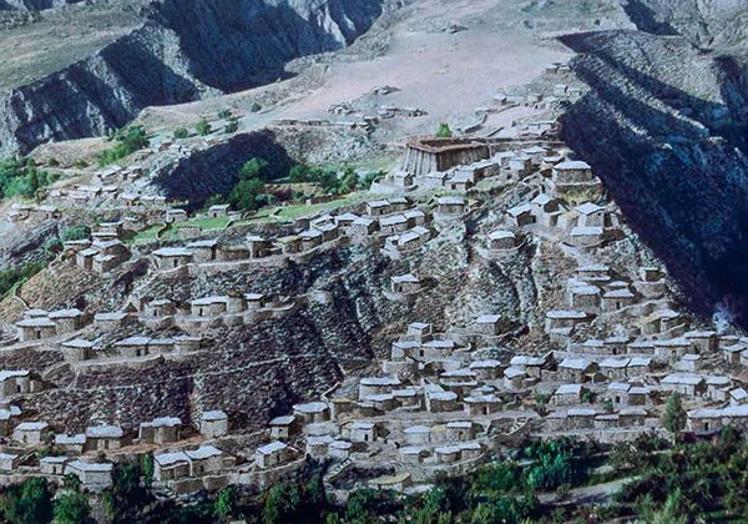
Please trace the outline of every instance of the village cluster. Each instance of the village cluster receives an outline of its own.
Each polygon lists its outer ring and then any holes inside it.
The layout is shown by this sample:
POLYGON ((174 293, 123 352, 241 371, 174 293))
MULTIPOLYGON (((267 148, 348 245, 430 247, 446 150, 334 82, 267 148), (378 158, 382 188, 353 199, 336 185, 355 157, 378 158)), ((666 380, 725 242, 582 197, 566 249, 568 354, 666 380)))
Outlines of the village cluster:
MULTIPOLYGON (((122 264, 147 259, 150 279, 182 279, 260 267, 282 268, 291 262, 302 264, 316 253, 355 244, 378 248, 391 259, 415 260, 443 233, 460 227, 480 210, 483 193, 498 186, 515 193, 515 202, 495 220, 482 222, 473 238, 474 250, 486 264, 515 264, 528 249, 557 248, 576 268, 563 280, 562 302, 545 307, 537 325, 522 326, 494 311, 484 311, 468 324, 437 331, 430 323, 414 321, 392 341, 390 355, 378 364, 379 372, 348 379, 318 399, 294 405, 291 412, 268 421, 264 432, 247 437, 220 404, 187 422, 169 413, 127 429, 114 423, 94 424, 78 435, 24 413, 23 399, 50 386, 42 375, 25 369, 0 370, 0 430, 5 440, 0 465, 6 483, 39 473, 57 480, 72 472, 92 492, 112 484, 112 462, 139 453, 153 453, 155 489, 175 495, 239 484, 267 487, 313 459, 333 461, 325 477, 331 492, 361 484, 404 490, 429 482, 438 474, 468 472, 491 454, 528 436, 574 435, 611 443, 662 430, 659 416, 669 393, 676 391, 685 396, 690 430, 710 434, 726 424, 748 425, 748 396, 738 371, 748 364, 748 339, 716 332, 679 312, 661 267, 618 267, 614 245, 625 237, 625 225, 591 168, 557 139, 555 121, 535 121, 524 126, 515 138, 412 138, 407 142, 401 167, 372 188, 383 195, 365 203, 298 220, 274 237, 250 234, 238 244, 203 238, 173 245, 133 247, 122 241, 125 222, 100 223, 90 239, 67 242, 56 264, 70 264, 105 277, 122 264), (514 341, 528 338, 539 341, 537 347, 514 341), (238 434, 246 444, 237 450, 238 434)), ((240 290, 221 296, 194 296, 187 302, 141 295, 135 290, 125 307, 118 311, 42 310, 29 307, 15 325, 16 333, 3 339, 2 353, 56 348, 79 374, 92 366, 126 366, 144 359, 167 358, 208 350, 207 340, 215 326, 239 326, 277 319, 315 299, 309 296, 272 296, 240 290), (168 328, 182 334, 160 337, 147 334, 168 328)), ((415 271, 392 275, 385 297, 406 303, 425 289, 423 280, 415 271)), ((133 197, 127 206, 151 205, 169 221, 185 220, 187 213, 157 198, 133 197)), ((60 213, 51 207, 17 207, 16 219, 36 213, 60 213)), ((102 180, 131 177, 117 170, 102 174, 102 180)), ((230 213, 226 206, 215 206, 208 211, 212 217, 230 213)), ((557 96, 568 96, 568 89, 557 88, 557 96)))

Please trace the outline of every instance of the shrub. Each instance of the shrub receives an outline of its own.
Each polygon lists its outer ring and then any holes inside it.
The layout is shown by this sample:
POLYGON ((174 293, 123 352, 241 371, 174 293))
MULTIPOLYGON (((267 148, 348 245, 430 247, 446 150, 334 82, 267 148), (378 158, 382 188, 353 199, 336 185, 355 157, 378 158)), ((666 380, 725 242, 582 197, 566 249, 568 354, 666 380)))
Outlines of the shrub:
POLYGON ((55 524, 84 524, 88 519, 90 512, 90 508, 87 499, 83 494, 76 492, 66 492, 58 496, 55 501, 53 511, 55 524))
POLYGON ((250 111, 254 113, 259 112, 262 108, 262 107, 259 103, 255 102, 253 102, 250 108, 250 111))
POLYGON ((237 132, 239 128, 239 124, 237 119, 231 119, 226 125, 224 129, 225 133, 229 134, 237 132))
POLYGON ((173 135, 175 139, 184 139, 188 138, 189 135, 189 131, 185 128, 183 127, 179 127, 174 130, 173 135))
POLYGON ((58 179, 57 175, 53 175, 45 171, 38 169, 33 161, 29 159, 10 159, 12 160, 0 161, 0 198, 10 198, 16 196, 30 198, 36 195, 37 190, 52 183, 58 179))
POLYGON ((227 109, 222 109, 224 110, 219 111, 217 115, 218 119, 227 119, 231 118, 232 114, 231 110, 227 109))
POLYGON ((131 126, 115 132, 110 139, 116 143, 113 147, 101 152, 96 156, 100 166, 106 166, 128 156, 136 151, 148 147, 150 142, 145 129, 141 126, 131 126))
POLYGON ((203 118, 196 124, 195 129, 199 136, 206 136, 212 132, 212 127, 210 123, 204 118, 203 118))
POLYGON ((453 134, 448 124, 446 123, 440 123, 437 130, 436 135, 437 137, 442 138, 447 138, 452 137, 453 134))
POLYGON ((91 231, 89 227, 85 225, 81 224, 66 229, 61 233, 60 238, 63 242, 81 240, 87 239, 91 236, 91 231))
POLYGON ((32 478, 20 484, 9 486, 0 497, 0 512, 6 521, 16 524, 32 524, 49 522, 52 517, 52 497, 46 479, 40 478, 32 478))

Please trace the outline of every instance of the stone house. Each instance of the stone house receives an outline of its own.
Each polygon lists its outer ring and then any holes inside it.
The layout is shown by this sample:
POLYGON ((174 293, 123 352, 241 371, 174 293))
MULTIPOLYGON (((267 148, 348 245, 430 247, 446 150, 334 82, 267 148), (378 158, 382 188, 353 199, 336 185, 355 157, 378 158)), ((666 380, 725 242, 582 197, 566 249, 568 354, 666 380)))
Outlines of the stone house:
POLYGON ((256 450, 255 457, 255 465, 259 468, 268 469, 280 465, 288 461, 291 449, 284 443, 280 441, 274 441, 266 445, 260 447, 256 450))
POLYGON ((445 196, 437 198, 437 213, 442 217, 459 217, 464 214, 466 205, 464 197, 459 196, 445 196))
POLYGON ((122 445, 124 437, 124 432, 120 426, 114 425, 100 425, 87 427, 85 431, 86 441, 86 450, 103 451, 119 449, 122 445))
POLYGON ((428 444, 431 439, 431 428, 423 425, 415 425, 405 428, 403 431, 403 435, 406 443, 411 446, 428 444))
POLYGON ((661 389, 672 392, 677 392, 684 395, 692 397, 703 395, 706 391, 706 383, 703 377, 694 374, 686 373, 673 373, 662 378, 660 382, 661 389))
POLYGON ((328 405, 325 402, 317 401, 313 402, 296 404, 292 406, 293 412, 304 425, 312 423, 324 422, 330 419, 330 410, 328 405))
POLYGON ((373 442, 377 439, 378 431, 378 426, 376 423, 367 421, 354 421, 351 425, 349 431, 349 438, 352 442, 365 443, 369 443, 373 442))
POLYGON ((203 445, 194 450, 189 450, 185 452, 191 463, 191 476, 199 477, 208 474, 221 472, 223 469, 223 452, 211 445, 203 445))
POLYGON ((578 384, 584 382, 590 374, 595 373, 598 369, 598 365, 583 358, 577 358, 567 357, 560 362, 558 366, 558 377, 565 382, 578 384))
POLYGON ((227 216, 230 208, 230 204, 222 204, 218 205, 214 205, 208 208, 208 216, 211 218, 217 218, 227 216))
POLYGON ((139 336, 132 336, 114 343, 114 346, 122 357, 129 358, 138 358, 148 356, 149 352, 149 344, 151 340, 149 337, 139 336))
POLYGON ((506 210, 507 215, 510 226, 521 227, 535 223, 535 216, 533 215, 532 208, 529 204, 522 204, 506 210))
POLYGON ((488 249, 495 251, 500 251, 514 249, 517 244, 517 237, 512 231, 498 229, 493 231, 488 234, 488 249))
POLYGON ((427 394, 425 398, 427 411, 434 413, 455 411, 459 410, 461 406, 458 400, 458 396, 456 393, 449 391, 435 391, 427 394))
POLYGON ((61 352, 63 353, 65 359, 70 362, 81 362, 93 358, 94 354, 94 342, 79 338, 75 338, 70 340, 62 342, 60 345, 61 352))
POLYGON ((591 202, 586 202, 580 205, 579 205, 574 208, 578 215, 577 226, 586 227, 597 227, 604 228, 605 224, 605 208, 591 202))
POLYGON ((291 415, 286 415, 272 418, 269 423, 270 431, 270 435, 273 440, 287 440, 299 432, 300 428, 295 416, 291 415))
POLYGON ((569 305, 576 310, 592 313, 600 311, 601 293, 598 287, 590 285, 575 285, 577 286, 570 287, 568 291, 569 305))
POLYGON ((506 323, 503 319, 501 315, 495 314, 485 314, 479 316, 475 321, 475 330, 477 334, 488 336, 496 336, 502 333, 506 327, 506 323))
POLYGON ((552 227, 556 225, 559 216, 562 212, 559 200, 552 197, 545 193, 541 193, 531 200, 530 204, 532 208, 532 212, 535 217, 536 222, 547 227, 552 227))
POLYGON ((582 402, 582 398, 583 386, 580 384, 562 384, 555 390, 550 399, 551 404, 558 406, 565 406, 579 404, 582 402))
POLYGON ((26 318, 16 323, 18 333, 18 337, 21 342, 27 342, 55 337, 57 333, 57 327, 55 323, 47 317, 38 317, 36 318, 26 318))
POLYGON ((719 340, 715 331, 689 331, 683 335, 690 345, 692 350, 697 353, 709 353, 716 352, 719 348, 719 340))
POLYGON ((637 302, 637 297, 629 288, 620 288, 618 289, 610 290, 605 292, 602 297, 602 309, 606 312, 611 312, 618 311, 624 308, 632 305, 637 302))
POLYGON ((602 227, 592 226, 577 226, 571 229, 569 236, 571 244, 580 248, 590 248, 598 246, 604 240, 604 230, 602 227))
POLYGON ((20 455, 15 454, 0 452, 0 472, 10 473, 16 470, 20 464, 20 455))
POLYGON ((451 421, 446 424, 446 437, 449 442, 462 442, 474 439, 476 435, 476 426, 471 421, 465 420, 461 420, 457 421, 451 421))
POLYGON ((109 463, 94 463, 81 460, 74 460, 66 465, 65 470, 66 475, 70 474, 76 476, 80 481, 83 488, 89 491, 96 492, 100 492, 112 486, 113 484, 113 464, 109 463))
POLYGON ((499 360, 487 359, 485 360, 481 360, 473 361, 468 368, 475 374, 476 379, 483 382, 495 380, 501 378, 504 367, 499 360))
POLYGON ((400 275, 391 277, 391 292, 399 294, 410 294, 419 292, 422 285, 420 279, 411 273, 400 275))
POLYGON ((96 313, 94 317, 94 326, 106 331, 112 331, 126 326, 130 321, 130 316, 124 312, 103 312, 99 313, 96 313))
POLYGON ((503 408, 503 403, 501 399, 493 394, 487 395, 471 395, 463 400, 466 415, 471 416, 486 416, 501 411, 503 408))
POLYGON ((54 444, 55 448, 58 448, 67 453, 78 455, 82 454, 86 445, 86 438, 85 434, 76 434, 72 435, 62 434, 57 434, 54 438, 54 444))
POLYGON ((151 443, 160 445, 173 443, 179 441, 181 437, 182 422, 180 418, 176 417, 158 417, 149 422, 144 422, 140 424, 138 438, 141 443, 151 443))
POLYGON ((182 479, 190 476, 191 465, 190 460, 186 453, 179 451, 177 452, 154 454, 154 479, 158 482, 164 482, 182 479))
POLYGON ((60 476, 64 475, 66 466, 71 460, 69 457, 63 456, 46 456, 39 460, 40 472, 45 475, 60 476))
POLYGON ((31 392, 37 389, 35 383, 29 370, 2 370, 0 373, 0 400, 5 401, 16 395, 31 392))
POLYGON ((70 333, 78 330, 83 327, 83 313, 77 309, 76 308, 61 310, 50 312, 50 313, 48 318, 56 324, 56 334, 58 335, 70 333))
POLYGON ((627 369, 630 362, 630 358, 606 358, 599 362, 599 371, 611 380, 619 380, 627 378, 627 369))
POLYGON ((52 434, 52 430, 48 423, 44 422, 22 422, 13 429, 12 439, 24 446, 40 446, 45 444, 47 440, 52 434))
POLYGON ((207 439, 217 438, 227 435, 229 431, 229 419, 227 414, 220 410, 212 410, 203 413, 200 420, 200 434, 207 439))
POLYGON ((194 263, 200 264, 214 262, 219 260, 219 246, 217 240, 212 239, 210 240, 203 240, 191 242, 186 245, 186 248, 191 255, 194 263))
POLYGON ((186 267, 193 262, 193 252, 183 247, 165 247, 157 250, 152 253, 155 261, 157 271, 170 271, 182 267, 186 267))

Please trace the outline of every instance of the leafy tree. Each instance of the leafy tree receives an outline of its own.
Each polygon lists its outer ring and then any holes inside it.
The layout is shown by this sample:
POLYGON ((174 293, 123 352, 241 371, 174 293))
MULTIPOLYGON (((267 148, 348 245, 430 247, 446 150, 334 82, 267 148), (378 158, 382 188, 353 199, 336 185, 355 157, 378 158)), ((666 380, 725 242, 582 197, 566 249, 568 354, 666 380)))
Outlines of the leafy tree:
POLYGON ((206 136, 212 132, 212 126, 204 117, 197 122, 195 129, 199 136, 206 136))
POLYGON ((437 137, 442 138, 448 138, 453 136, 452 132, 448 124, 446 123, 440 123, 437 130, 436 135, 437 137))
POLYGON ((243 179, 251 178, 260 176, 262 172, 269 164, 265 159, 254 157, 244 163, 240 169, 239 176, 243 179))
POLYGON ((229 203, 237 209, 246 210, 255 210, 262 207, 263 201, 261 197, 264 193, 265 185, 263 181, 256 177, 240 180, 232 190, 228 198, 229 203))
POLYGON ((235 511, 235 492, 233 487, 230 486, 220 491, 214 503, 214 511, 215 515, 222 519, 225 519, 235 511))
POLYGON ((5 520, 13 524, 33 524, 50 522, 52 518, 52 497, 46 479, 42 478, 32 478, 19 485, 9 486, 0 497, 0 512, 5 520))
POLYGON ((686 422, 686 413, 682 405, 681 397, 679 393, 675 392, 671 394, 666 403, 664 412, 662 418, 662 422, 665 429, 671 433, 675 439, 680 432, 685 428, 686 422))
POLYGON ((239 123, 237 119, 231 119, 226 125, 224 129, 225 133, 230 134, 235 133, 238 131, 239 127, 239 123))
POLYGON ((91 229, 87 225, 81 224, 66 229, 61 233, 60 238, 63 242, 81 240, 88 239, 91 234, 91 229))
POLYGON ((142 126, 131 126, 116 131, 109 139, 116 143, 113 147, 97 154, 97 160, 101 166, 109 165, 141 149, 148 147, 150 143, 149 139, 145 130, 142 126))
POLYGON ((0 199, 18 196, 26 198, 34 197, 39 189, 52 183, 58 179, 58 176, 38 169, 35 163, 30 159, 12 159, 10 160, 0 161, 0 199))
POLYGON ((189 135, 189 131, 185 128, 183 127, 179 127, 174 130, 173 135, 174 139, 184 139, 188 138, 189 135))
POLYGON ((90 512, 90 508, 86 496, 77 492, 64 492, 55 499, 53 511, 54 519, 54 524, 84 524, 88 519, 90 512))
POLYGON ((143 480, 146 488, 150 488, 153 480, 154 468, 154 459, 153 454, 147 453, 142 456, 141 461, 141 467, 143 480))

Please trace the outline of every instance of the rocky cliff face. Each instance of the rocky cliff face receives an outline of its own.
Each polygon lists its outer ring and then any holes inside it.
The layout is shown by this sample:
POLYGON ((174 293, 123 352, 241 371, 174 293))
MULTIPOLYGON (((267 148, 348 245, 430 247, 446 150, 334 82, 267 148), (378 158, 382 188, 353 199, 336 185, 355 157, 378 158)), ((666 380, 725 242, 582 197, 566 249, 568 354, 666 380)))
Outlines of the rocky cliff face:
POLYGON ((83 1, 81 0, 0 0, 0 10, 36 11, 59 7, 83 1))
POLYGON ((569 36, 562 40, 579 54, 572 65, 591 91, 565 115, 562 121, 565 138, 596 170, 636 231, 665 261, 697 311, 710 315, 717 303, 727 303, 744 325, 748 318, 742 311, 748 298, 748 272, 744 262, 748 249, 748 168, 746 130, 748 123, 747 67, 745 57, 717 55, 699 50, 686 37, 656 35, 639 31, 612 31, 569 36))
POLYGON ((299 0, 292 2, 276 0, 163 0, 149 6, 143 26, 100 50, 93 55, 58 72, 0 96, 0 154, 26 153, 42 142, 94 136, 124 125, 146 106, 180 103, 258 85, 284 75, 283 66, 290 60, 301 56, 340 49, 368 29, 381 12, 381 0, 299 0))

